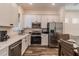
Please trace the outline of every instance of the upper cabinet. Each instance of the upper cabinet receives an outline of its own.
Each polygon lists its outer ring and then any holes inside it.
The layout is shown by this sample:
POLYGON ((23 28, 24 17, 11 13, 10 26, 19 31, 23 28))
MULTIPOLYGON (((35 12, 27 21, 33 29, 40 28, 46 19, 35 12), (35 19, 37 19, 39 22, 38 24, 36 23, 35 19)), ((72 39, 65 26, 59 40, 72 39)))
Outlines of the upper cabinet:
POLYGON ((47 16, 48 22, 59 22, 59 15, 58 14, 52 15, 54 14, 50 15, 47 16))
POLYGON ((41 22, 41 15, 32 15, 32 22, 36 23, 37 22, 41 22))
POLYGON ((32 16, 30 15, 23 15, 24 19, 24 28, 32 28, 32 16))
POLYGON ((7 3, 3 4, 5 3, 0 3, 0 26, 10 26, 10 24, 16 25, 15 24, 17 23, 18 17, 18 11, 17 4, 13 3, 7 3))
POLYGON ((41 15, 24 15, 24 28, 32 28, 32 23, 41 23, 41 15))
POLYGON ((48 21, 47 16, 43 15, 42 14, 41 26, 41 28, 47 28, 47 23, 48 21))

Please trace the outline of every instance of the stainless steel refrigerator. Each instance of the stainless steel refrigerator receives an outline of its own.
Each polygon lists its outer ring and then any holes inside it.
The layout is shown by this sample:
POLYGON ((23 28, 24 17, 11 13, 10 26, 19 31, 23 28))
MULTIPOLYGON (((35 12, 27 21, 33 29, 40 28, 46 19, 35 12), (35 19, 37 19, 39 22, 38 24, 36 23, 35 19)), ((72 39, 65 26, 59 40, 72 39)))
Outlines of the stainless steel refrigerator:
POLYGON ((48 46, 51 47, 58 47, 58 44, 57 33, 62 33, 63 31, 63 23, 57 22, 51 22, 47 24, 48 34, 48 46))

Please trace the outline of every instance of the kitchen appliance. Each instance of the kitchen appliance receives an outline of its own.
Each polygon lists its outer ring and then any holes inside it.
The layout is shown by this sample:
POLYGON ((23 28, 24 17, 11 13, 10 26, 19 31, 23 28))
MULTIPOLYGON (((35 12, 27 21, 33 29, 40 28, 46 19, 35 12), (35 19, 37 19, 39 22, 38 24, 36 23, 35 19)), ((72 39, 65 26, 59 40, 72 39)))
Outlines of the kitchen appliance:
POLYGON ((32 23, 32 28, 39 28, 37 29, 41 28, 41 23, 39 22, 35 23, 32 23))
POLYGON ((0 31, 0 42, 5 41, 10 37, 7 35, 7 31, 0 31))
POLYGON ((9 56, 21 56, 21 50, 22 44, 22 40, 20 40, 16 42, 9 46, 9 56))
POLYGON ((31 40, 31 45, 34 46, 41 45, 41 31, 42 33, 41 27, 41 23, 39 22, 34 22, 32 23, 32 27, 31 40))
POLYGON ((38 31, 34 31, 33 33, 32 31, 31 38, 31 42, 32 46, 34 44, 41 44, 41 33, 38 31))
POLYGON ((63 23, 59 22, 51 22, 47 24, 48 34, 48 46, 51 47, 58 47, 58 40, 57 35, 58 33, 62 33, 63 31, 63 23))

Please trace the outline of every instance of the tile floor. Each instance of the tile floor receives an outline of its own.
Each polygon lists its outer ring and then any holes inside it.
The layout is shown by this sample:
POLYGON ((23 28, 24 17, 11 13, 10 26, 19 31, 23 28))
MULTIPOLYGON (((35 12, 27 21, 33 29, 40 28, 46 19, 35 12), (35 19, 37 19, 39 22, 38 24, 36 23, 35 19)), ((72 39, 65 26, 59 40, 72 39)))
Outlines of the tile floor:
POLYGON ((58 56, 58 49, 57 48, 53 48, 43 47, 30 47, 25 51, 24 56, 58 56))

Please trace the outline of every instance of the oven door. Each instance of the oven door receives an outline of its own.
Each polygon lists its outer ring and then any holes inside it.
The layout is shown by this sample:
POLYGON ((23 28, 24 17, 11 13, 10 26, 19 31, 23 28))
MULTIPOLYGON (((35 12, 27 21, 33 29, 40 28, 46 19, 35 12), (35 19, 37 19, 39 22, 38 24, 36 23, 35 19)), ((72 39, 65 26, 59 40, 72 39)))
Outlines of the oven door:
POLYGON ((41 36, 31 36, 31 44, 41 44, 41 36))

